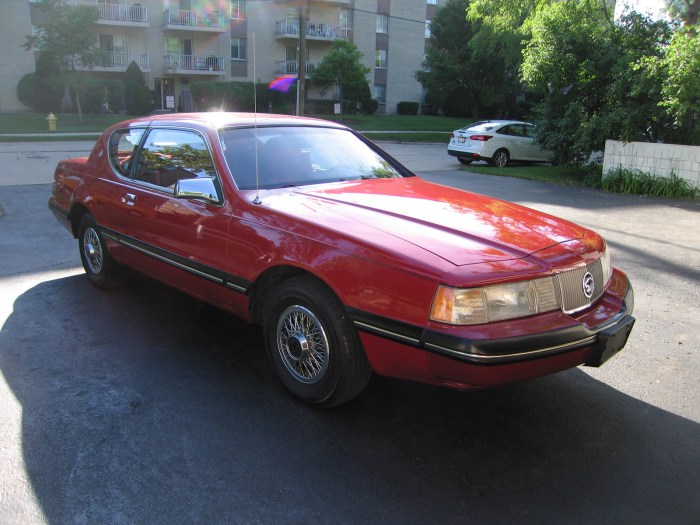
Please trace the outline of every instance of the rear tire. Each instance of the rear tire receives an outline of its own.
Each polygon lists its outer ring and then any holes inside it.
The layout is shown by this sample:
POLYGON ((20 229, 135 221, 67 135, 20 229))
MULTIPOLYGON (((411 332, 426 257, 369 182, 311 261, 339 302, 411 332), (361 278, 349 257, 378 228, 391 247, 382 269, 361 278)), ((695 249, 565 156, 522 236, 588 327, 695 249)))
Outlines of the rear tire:
POLYGON ((99 227, 91 214, 87 213, 80 220, 78 237, 80 254, 83 266, 89 279, 94 286, 106 289, 118 287, 126 281, 126 269, 114 261, 109 252, 99 231, 99 227))
POLYGON ((472 163, 473 161, 473 159, 466 158, 462 157, 459 157, 458 160, 461 164, 466 165, 468 165, 472 163))
POLYGON ((506 167, 510 160, 508 151, 504 149, 498 149, 494 154, 492 158, 492 164, 497 167, 502 168, 506 167))
POLYGON ((280 284, 272 294, 267 304, 264 326, 265 343, 268 355, 280 380, 291 393, 305 403, 322 408, 332 407, 348 401, 360 394, 371 377, 371 369, 356 331, 341 302, 323 283, 310 276, 301 276, 292 278, 280 284))

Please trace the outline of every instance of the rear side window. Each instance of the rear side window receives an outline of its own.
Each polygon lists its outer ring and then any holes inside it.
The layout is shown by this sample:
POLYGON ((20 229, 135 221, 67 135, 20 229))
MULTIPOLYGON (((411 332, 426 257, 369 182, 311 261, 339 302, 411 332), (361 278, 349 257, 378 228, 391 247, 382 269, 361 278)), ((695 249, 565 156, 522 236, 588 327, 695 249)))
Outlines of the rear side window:
POLYGON ((130 176, 134 155, 145 130, 144 128, 129 128, 115 131, 110 137, 109 142, 109 159, 112 166, 119 174, 127 177, 130 176))
POLYGON ((216 175, 213 161, 206 142, 201 135, 193 131, 165 129, 153 129, 147 137, 138 157, 138 162, 134 172, 134 179, 165 188, 173 189, 178 180, 205 177, 214 179, 216 175))

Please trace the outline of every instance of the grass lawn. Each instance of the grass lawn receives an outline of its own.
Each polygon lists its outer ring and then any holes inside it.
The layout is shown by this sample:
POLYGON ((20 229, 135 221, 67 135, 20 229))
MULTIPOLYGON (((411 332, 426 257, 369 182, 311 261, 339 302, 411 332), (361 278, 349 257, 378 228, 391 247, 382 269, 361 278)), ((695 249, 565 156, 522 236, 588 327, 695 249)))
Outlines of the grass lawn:
MULTIPOLYGON (((56 114, 58 132, 65 133, 73 132, 78 133, 90 132, 99 133, 112 124, 129 118, 129 116, 119 114, 113 115, 104 115, 84 114, 82 124, 76 114, 56 114)), ((48 133, 47 114, 29 113, 1 113, 0 118, 0 134, 17 134, 48 133)))
POLYGON ((584 166, 579 167, 555 166, 543 164, 521 165, 510 165, 504 168, 499 168, 485 164, 480 163, 467 166, 460 166, 462 171, 517 178, 544 182, 583 186, 585 177, 590 174, 602 171, 602 165, 584 166))
MULTIPOLYGON (((465 125, 470 121, 464 119, 434 116, 366 115, 351 115, 340 118, 334 115, 317 115, 318 118, 339 122, 360 132, 371 131, 399 131, 408 133, 365 133, 371 140, 385 140, 409 142, 432 142, 447 143, 449 139, 449 132, 465 125)), ((128 115, 104 115, 84 114, 82 124, 76 114, 56 114, 58 133, 98 133, 114 123, 130 118, 128 115)), ((20 113, 16 114, 4 113, 0 115, 0 134, 19 134, 48 133, 47 115, 35 113, 20 113)), ((16 139, 2 136, 1 141, 26 140, 26 138, 16 139)), ((81 138, 56 135, 62 139, 81 138)), ((48 140, 45 136, 37 140, 48 140)))

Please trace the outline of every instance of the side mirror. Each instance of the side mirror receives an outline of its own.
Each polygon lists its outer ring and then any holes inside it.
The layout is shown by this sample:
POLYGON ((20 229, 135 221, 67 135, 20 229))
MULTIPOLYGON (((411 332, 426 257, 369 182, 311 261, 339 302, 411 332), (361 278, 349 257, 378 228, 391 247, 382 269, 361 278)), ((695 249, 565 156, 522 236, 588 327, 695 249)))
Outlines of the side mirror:
POLYGON ((176 198, 189 199, 201 199, 214 204, 220 204, 222 201, 219 191, 214 182, 214 180, 208 177, 199 178, 183 179, 178 180, 175 186, 174 194, 176 198))

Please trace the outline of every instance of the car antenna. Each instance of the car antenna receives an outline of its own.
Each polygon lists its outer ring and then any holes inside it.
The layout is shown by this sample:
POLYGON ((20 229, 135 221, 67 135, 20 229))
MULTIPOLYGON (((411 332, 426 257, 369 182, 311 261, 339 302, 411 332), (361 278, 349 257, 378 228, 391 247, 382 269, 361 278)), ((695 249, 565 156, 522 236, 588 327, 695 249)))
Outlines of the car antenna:
POLYGON ((254 100, 254 134, 255 156, 255 166, 256 188, 256 195, 252 202, 257 205, 262 204, 262 202, 259 196, 259 169, 258 146, 257 110, 257 96, 256 55, 255 32, 252 33, 253 53, 253 78, 254 100))

